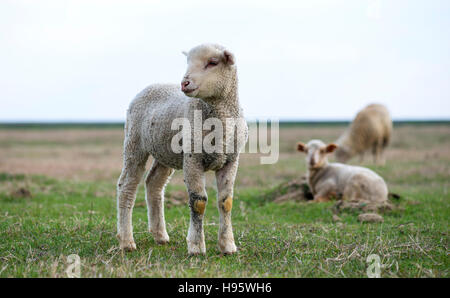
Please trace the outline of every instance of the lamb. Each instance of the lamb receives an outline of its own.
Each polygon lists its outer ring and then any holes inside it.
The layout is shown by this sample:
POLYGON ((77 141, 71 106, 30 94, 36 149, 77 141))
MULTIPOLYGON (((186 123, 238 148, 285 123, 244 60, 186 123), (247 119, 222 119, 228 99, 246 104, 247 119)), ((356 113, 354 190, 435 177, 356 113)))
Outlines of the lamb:
POLYGON ((306 144, 299 142, 296 149, 307 154, 306 159, 308 170, 307 174, 309 187, 314 197, 314 201, 319 202, 329 201, 332 197, 344 200, 353 201, 364 201, 371 204, 383 204, 387 202, 388 198, 388 189, 384 180, 377 174, 371 170, 363 167, 346 165, 339 163, 329 163, 327 156, 339 147, 333 143, 327 145, 319 140, 311 140, 306 144))
POLYGON ((336 159, 340 162, 345 163, 354 156, 360 154, 360 161, 362 162, 364 158, 364 153, 371 148, 375 164, 385 164, 384 154, 384 150, 389 143, 392 131, 392 121, 386 107, 379 104, 371 104, 358 113, 348 129, 344 133, 335 143, 339 146, 335 153, 336 159))
MULTIPOLYGON (((168 84, 151 85, 139 93, 132 102, 127 112, 123 157, 123 168, 117 185, 118 231, 117 235, 121 249, 132 250, 137 248, 133 237, 132 212, 135 200, 137 187, 144 173, 147 159, 151 155, 154 160, 145 181, 149 226, 149 230, 157 243, 164 244, 169 242, 164 215, 164 187, 176 169, 182 169, 189 197, 190 217, 190 225, 187 237, 187 246, 189 255, 206 254, 203 226, 203 218, 207 201, 207 194, 205 188, 205 172, 211 170, 215 171, 218 192, 217 202, 220 218, 218 238, 219 249, 224 254, 231 254, 237 251, 234 239, 231 221, 234 182, 238 167, 239 153, 243 148, 247 140, 248 130, 238 98, 238 81, 234 55, 222 46, 214 44, 203 44, 192 49, 187 53, 183 52, 187 57, 188 67, 180 86, 168 84), (230 138, 221 143, 224 147, 212 153, 206 153, 204 148, 198 152, 186 150, 194 145, 198 136, 203 140, 210 130, 200 129, 189 130, 190 141, 184 137, 179 140, 184 150, 178 151, 173 149, 173 140, 177 133, 172 126, 178 119, 187 119, 191 125, 198 115, 203 119, 217 119, 230 138), (226 121, 234 118, 241 126, 226 121), (235 150, 228 150, 232 145, 235 150)), ((212 140, 218 142, 223 140, 212 140)))

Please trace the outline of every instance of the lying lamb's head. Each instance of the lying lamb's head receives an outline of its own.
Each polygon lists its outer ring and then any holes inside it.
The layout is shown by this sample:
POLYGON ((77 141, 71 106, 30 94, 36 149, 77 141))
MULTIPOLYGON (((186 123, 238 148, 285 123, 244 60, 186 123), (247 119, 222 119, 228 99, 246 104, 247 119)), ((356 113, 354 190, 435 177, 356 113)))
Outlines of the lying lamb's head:
POLYGON ((203 44, 192 49, 187 53, 183 52, 187 57, 188 68, 181 83, 181 89, 187 96, 205 99, 224 97, 224 93, 235 87, 236 79, 236 74, 235 59, 233 54, 220 45, 210 44, 203 44))
POLYGON ((338 146, 340 147, 336 150, 335 155, 337 161, 342 163, 346 163, 352 156, 352 152, 351 151, 348 147, 341 145, 338 146))
POLYGON ((337 145, 333 143, 327 145, 319 140, 311 140, 306 144, 299 142, 297 144, 297 151, 303 152, 307 154, 306 159, 307 164, 310 169, 317 169, 322 167, 328 163, 327 155, 333 152, 337 147, 337 145))

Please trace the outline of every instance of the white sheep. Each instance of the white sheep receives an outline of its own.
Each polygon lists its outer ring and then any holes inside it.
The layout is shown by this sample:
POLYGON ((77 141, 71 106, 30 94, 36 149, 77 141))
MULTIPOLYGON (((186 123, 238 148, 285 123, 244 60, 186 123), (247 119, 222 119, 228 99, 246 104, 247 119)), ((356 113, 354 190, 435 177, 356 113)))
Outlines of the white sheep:
POLYGON ((371 149, 374 157, 374 162, 378 164, 384 164, 384 150, 389 143, 392 132, 392 121, 386 107, 379 104, 371 104, 358 113, 348 129, 344 133, 335 143, 340 146, 336 151, 335 155, 337 160, 340 162, 346 162, 355 155, 360 155, 360 160, 363 161, 365 152, 371 149))
POLYGON ((327 156, 335 150, 338 146, 332 143, 328 145, 319 140, 311 140, 306 145, 301 142, 297 143, 297 150, 307 154, 306 159, 308 170, 308 182, 310 189, 314 196, 314 201, 319 202, 327 201, 334 197, 350 201, 364 201, 370 203, 381 204, 387 202, 388 196, 388 189, 384 180, 377 174, 371 170, 363 167, 346 165, 339 163, 329 163, 327 156))
MULTIPOLYGON (((191 212, 190 226, 187 237, 188 254, 205 254, 206 250, 203 228, 203 218, 207 200, 207 194, 205 190, 205 172, 211 170, 215 171, 218 191, 218 207, 220 215, 220 223, 218 237, 219 248, 222 253, 229 254, 236 252, 231 222, 231 214, 234 182, 238 166, 239 153, 245 145, 248 132, 238 97, 238 81, 234 55, 222 46, 213 44, 203 44, 192 49, 186 54, 188 67, 180 87, 176 85, 151 85, 138 94, 129 107, 126 120, 123 159, 123 168, 118 183, 117 191, 118 217, 118 237, 121 249, 134 250, 136 246, 133 238, 132 219, 132 210, 134 205, 137 187, 143 175, 148 157, 153 156, 154 160, 146 179, 146 198, 148 209, 149 230, 157 243, 163 244, 169 241, 164 218, 164 188, 175 169, 183 169, 185 183, 187 187, 191 212), (178 131, 172 129, 174 119, 186 118, 191 125, 197 112, 204 119, 218 119, 227 133, 236 128, 236 134, 232 133, 231 143, 235 144, 235 150, 231 152, 227 151, 207 153, 203 150, 196 152, 174 152, 171 142, 178 131), (235 127, 226 123, 226 119, 238 119, 243 125, 235 127)), ((208 131, 203 129, 199 131, 192 130, 191 146, 193 145, 196 134, 200 133, 200 137, 204 138, 208 131)), ((223 146, 230 143, 223 142, 223 146)))

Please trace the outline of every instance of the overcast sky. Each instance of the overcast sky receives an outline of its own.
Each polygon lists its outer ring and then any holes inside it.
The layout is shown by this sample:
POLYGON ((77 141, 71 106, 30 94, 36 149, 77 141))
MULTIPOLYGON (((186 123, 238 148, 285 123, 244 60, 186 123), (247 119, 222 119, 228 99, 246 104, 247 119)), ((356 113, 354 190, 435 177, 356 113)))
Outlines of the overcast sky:
POLYGON ((395 119, 450 119, 450 1, 388 0, 232 1, 80 1, 39 1, 1 0, 0 5, 0 121, 123 121, 128 104, 137 93, 151 83, 162 82, 179 83, 185 71, 186 61, 181 52, 204 42, 220 43, 236 54, 240 86, 240 99, 247 119, 268 118, 311 120, 351 119, 357 111, 370 102, 386 103, 395 119))

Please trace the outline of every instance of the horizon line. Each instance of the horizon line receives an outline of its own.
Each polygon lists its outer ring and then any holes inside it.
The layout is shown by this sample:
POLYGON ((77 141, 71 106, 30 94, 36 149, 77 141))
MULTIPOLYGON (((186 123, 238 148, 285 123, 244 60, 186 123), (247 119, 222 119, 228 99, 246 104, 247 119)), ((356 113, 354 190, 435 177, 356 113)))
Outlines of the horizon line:
MULTIPOLYGON (((5 120, 0 120, 0 125, 38 125, 73 124, 87 125, 91 124, 104 125, 114 125, 123 124, 126 122, 123 120, 5 120)), ((354 119, 290 119, 286 118, 284 119, 278 119, 279 123, 349 123, 354 119)), ((398 118, 391 120, 394 122, 450 122, 450 118, 398 118)), ((247 122, 253 122, 258 121, 271 120, 275 118, 263 118, 257 119, 246 119, 247 122)))

